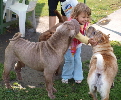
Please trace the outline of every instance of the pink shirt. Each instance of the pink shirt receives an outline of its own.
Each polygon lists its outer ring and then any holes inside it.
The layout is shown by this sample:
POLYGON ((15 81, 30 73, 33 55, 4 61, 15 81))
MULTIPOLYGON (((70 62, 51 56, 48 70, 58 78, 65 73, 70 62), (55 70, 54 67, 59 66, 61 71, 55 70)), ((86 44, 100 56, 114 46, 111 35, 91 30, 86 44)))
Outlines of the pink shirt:
MULTIPOLYGON (((74 38, 71 44, 71 51, 72 55, 74 55, 76 51, 76 47, 81 43, 78 39, 74 38)), ((80 29, 80 34, 83 34, 84 35, 87 25, 88 27, 88 22, 87 24, 86 22, 83 28, 81 26, 80 29)), ((72 20, 72 18, 69 18, 68 21, 72 20)))

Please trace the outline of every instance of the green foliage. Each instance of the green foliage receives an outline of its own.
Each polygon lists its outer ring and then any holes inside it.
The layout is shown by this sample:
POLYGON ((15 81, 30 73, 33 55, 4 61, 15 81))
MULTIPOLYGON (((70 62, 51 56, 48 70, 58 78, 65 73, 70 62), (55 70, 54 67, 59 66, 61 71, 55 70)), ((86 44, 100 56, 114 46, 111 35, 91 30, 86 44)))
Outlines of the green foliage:
MULTIPOLYGON (((15 80, 16 79, 16 75, 14 71, 11 71, 10 74, 10 78, 11 80, 15 80)), ((3 69, 3 64, 0 64, 0 81, 2 81, 3 69)))
POLYGON ((0 82, 2 80, 2 76, 3 70, 3 64, 0 64, 0 82))
POLYGON ((114 46, 121 46, 121 41, 110 41, 111 45, 114 46))
MULTIPOLYGON (((106 16, 112 13, 112 12, 120 8, 121 6, 121 1, 119 0, 112 0, 114 1, 106 0, 108 1, 102 0, 87 0, 86 2, 86 6, 87 5, 91 8, 92 12, 92 23, 94 23, 105 17, 108 17, 106 16)), ((77 0, 82 2, 84 0, 77 0)))
POLYGON ((15 80, 16 79, 16 75, 14 71, 11 71, 10 74, 10 80, 15 80))
MULTIPOLYGON (((55 93, 56 99, 54 100, 92 100, 92 99, 88 94, 89 89, 88 86, 86 78, 87 78, 89 67, 88 69, 89 61, 86 61, 84 62, 83 63, 84 79, 81 84, 75 84, 74 80, 73 79, 69 80, 69 84, 63 84, 62 85, 61 80, 55 80, 54 82, 54 86, 58 91, 59 92, 55 93)), ((4 88, 1 84, 0 86, 0 100, 35 100, 50 100, 48 96, 47 97, 47 92, 45 88, 43 83, 41 83, 42 85, 42 87, 38 88, 28 88, 28 87, 25 89, 15 89, 13 90, 4 88)), ((114 82, 115 82, 114 88, 111 89, 110 94, 110 100, 120 100, 120 95, 121 91, 120 86, 121 88, 121 45, 118 44, 121 44, 120 42, 112 41, 111 42, 112 47, 113 45, 115 55, 116 55, 118 62, 118 73, 116 77, 114 82)), ((2 76, 3 68, 3 64, 0 64, 0 76, 1 74, 2 76)), ((12 73, 13 81, 15 81, 15 75, 13 71, 12 73)), ((100 100, 100 97, 98 93, 98 100, 100 100)), ((0 77, 1 80, 1 76, 0 77)))

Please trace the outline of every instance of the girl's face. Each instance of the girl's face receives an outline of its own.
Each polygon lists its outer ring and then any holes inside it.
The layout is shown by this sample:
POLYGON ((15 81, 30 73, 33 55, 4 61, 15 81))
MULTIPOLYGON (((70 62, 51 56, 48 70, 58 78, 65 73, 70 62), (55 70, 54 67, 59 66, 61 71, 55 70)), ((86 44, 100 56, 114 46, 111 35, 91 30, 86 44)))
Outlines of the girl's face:
POLYGON ((80 13, 77 18, 76 18, 78 22, 82 25, 83 25, 87 22, 89 22, 90 16, 89 16, 85 13, 80 13))

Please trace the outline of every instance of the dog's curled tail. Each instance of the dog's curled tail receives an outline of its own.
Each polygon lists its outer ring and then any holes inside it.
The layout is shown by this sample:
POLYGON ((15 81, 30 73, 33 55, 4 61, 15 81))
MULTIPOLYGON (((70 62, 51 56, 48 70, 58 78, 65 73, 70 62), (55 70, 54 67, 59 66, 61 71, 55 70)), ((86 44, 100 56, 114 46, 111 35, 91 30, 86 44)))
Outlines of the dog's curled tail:
POLYGON ((17 34, 16 32, 12 39, 10 39, 8 40, 13 41, 21 37, 22 34, 19 32, 17 34))
POLYGON ((59 20, 60 23, 63 23, 64 21, 64 20, 61 15, 56 9, 54 12, 57 16, 59 20))
POLYGON ((102 55, 100 54, 96 54, 95 56, 97 59, 96 68, 97 66, 97 72, 98 70, 100 74, 100 71, 103 71, 104 69, 104 60, 102 55))

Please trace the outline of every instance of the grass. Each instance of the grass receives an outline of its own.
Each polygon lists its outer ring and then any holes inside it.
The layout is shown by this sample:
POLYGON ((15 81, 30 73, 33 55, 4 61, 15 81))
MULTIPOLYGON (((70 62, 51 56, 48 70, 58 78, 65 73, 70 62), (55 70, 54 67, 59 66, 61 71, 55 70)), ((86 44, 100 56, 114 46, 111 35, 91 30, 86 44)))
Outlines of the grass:
MULTIPOLYGON (((108 0, 104 1, 106 0, 86 0, 86 5, 87 5, 91 8, 92 12, 92 23, 94 23, 105 17, 121 7, 121 0, 111 0, 113 1, 108 0)), ((37 17, 48 16, 48 0, 38 0, 38 2, 36 6, 36 15, 37 17)), ((85 1, 83 0, 78 0, 78 1, 83 3, 85 1)), ((58 4, 58 9, 60 12, 60 4, 58 4)))
MULTIPOLYGON (((85 61, 84 63, 83 61, 83 65, 84 75, 85 79, 83 80, 81 84, 75 84, 73 79, 69 80, 69 84, 63 84, 62 85, 61 80, 55 80, 54 82, 54 86, 58 91, 59 92, 55 93, 56 99, 54 100, 92 100, 90 96, 89 98, 88 91, 89 91, 86 78, 87 78, 89 61, 85 61)), ((28 87, 25 89, 14 88, 14 90, 8 89, 7 89, 1 85, 0 86, 0 100, 35 100, 50 100, 47 95, 47 91, 45 90, 44 83, 41 83, 42 88, 30 88, 28 87)), ((115 79, 115 84, 114 88, 111 89, 110 96, 110 100, 120 100, 120 95, 121 91, 120 86, 121 88, 121 42, 113 41, 111 41, 111 45, 113 46, 114 50, 114 52, 118 60, 118 73, 115 79)), ((3 64, 0 64, 0 80, 2 80, 2 76, 3 64)), ((15 80, 15 75, 12 71, 12 80, 15 80)), ((98 95, 98 99, 100 100, 100 98, 98 95)))

